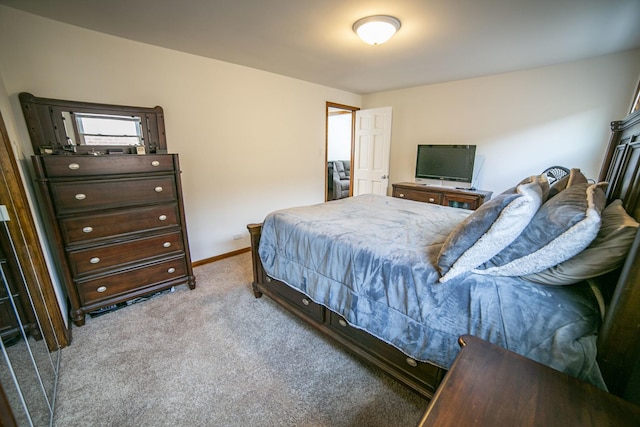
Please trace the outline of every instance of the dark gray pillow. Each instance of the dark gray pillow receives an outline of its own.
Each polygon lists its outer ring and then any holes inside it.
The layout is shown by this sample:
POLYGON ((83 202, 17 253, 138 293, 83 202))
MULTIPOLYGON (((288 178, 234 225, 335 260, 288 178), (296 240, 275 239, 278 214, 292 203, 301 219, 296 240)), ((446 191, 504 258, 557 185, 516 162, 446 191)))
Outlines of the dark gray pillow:
POLYGON ((602 211, 601 218, 601 225, 596 239, 584 250, 573 257, 551 268, 523 277, 526 279, 538 283, 552 285, 567 285, 575 283, 610 272, 621 266, 637 233, 639 224, 636 220, 627 214, 620 200, 615 200, 602 211))
POLYGON ((523 232, 506 248, 481 266, 473 270, 475 273, 502 276, 521 276, 538 272, 558 264, 574 256, 583 250, 595 239, 600 227, 600 214, 605 204, 604 189, 608 183, 591 184, 584 183, 571 186, 543 204, 523 232))
POLYGON ((484 263, 507 246, 522 232, 541 205, 544 194, 548 188, 548 182, 544 176, 533 176, 524 180, 515 187, 504 192, 482 205, 461 223, 450 233, 442 247, 437 260, 439 270, 442 276, 439 281, 443 283, 484 263))

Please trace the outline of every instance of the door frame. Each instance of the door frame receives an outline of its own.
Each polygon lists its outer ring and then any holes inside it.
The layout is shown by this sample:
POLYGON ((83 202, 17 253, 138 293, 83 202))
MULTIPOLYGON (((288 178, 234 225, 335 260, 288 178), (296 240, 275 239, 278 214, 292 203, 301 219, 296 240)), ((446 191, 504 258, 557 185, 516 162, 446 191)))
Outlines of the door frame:
POLYGON ((8 135, 4 120, 0 112, 0 199, 5 202, 12 219, 7 224, 12 240, 16 243, 16 257, 22 268, 27 288, 31 296, 35 313, 37 317, 49 350, 54 351, 70 344, 71 340, 70 332, 65 323, 41 246, 20 172, 8 135))
MULTIPOLYGON (((328 139, 330 108, 336 108, 351 111, 351 136, 350 159, 351 165, 353 165, 355 144, 355 135, 356 111, 360 111, 360 107, 351 106, 327 101, 326 103, 325 116, 325 151, 324 162, 325 180, 324 184, 325 202, 328 201, 328 179, 330 178, 328 175, 328 139)), ((353 196, 353 177, 351 173, 350 176, 349 196, 353 196)))

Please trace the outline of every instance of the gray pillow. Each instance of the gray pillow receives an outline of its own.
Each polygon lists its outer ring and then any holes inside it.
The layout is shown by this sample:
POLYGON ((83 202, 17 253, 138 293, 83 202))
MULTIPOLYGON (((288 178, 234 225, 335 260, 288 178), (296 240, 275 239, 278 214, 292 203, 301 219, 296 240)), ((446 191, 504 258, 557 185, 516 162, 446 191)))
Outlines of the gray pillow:
POLYGON ((595 239, 600 227, 600 214, 605 204, 604 188, 608 184, 602 183, 589 185, 585 183, 572 186, 545 202, 525 229, 509 246, 485 263, 472 271, 476 273, 503 276, 520 276, 538 272, 558 264, 574 256, 583 250, 595 239))
POLYGON ((507 246, 522 232, 541 205, 544 193, 548 190, 548 182, 545 176, 533 176, 524 180, 515 187, 504 192, 482 205, 454 229, 447 238, 442 247, 437 260, 438 267, 442 276, 439 281, 443 283, 480 265, 491 258, 507 246))
POLYGON ((537 283, 553 285, 568 285, 605 274, 621 266, 637 233, 639 224, 625 210, 620 200, 615 200, 602 211, 600 229, 596 238, 586 249, 564 262, 543 271, 522 277, 537 283))

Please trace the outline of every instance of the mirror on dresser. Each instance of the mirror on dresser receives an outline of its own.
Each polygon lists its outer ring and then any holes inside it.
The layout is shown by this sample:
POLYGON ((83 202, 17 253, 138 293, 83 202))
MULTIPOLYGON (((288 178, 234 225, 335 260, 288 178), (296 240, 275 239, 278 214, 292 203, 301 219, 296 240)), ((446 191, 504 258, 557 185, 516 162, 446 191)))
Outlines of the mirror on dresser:
POLYGON ((102 104, 37 97, 24 91, 19 98, 35 154, 138 154, 163 153, 167 152, 163 113, 162 108, 158 106, 151 108, 102 104))
POLYGON ((180 284, 195 288, 187 235, 178 154, 168 154, 162 107, 150 108, 93 103, 35 97, 29 93, 21 93, 19 97, 35 155, 32 159, 35 184, 38 191, 40 209, 46 225, 48 242, 69 300, 71 318, 77 327, 84 324, 86 315, 99 314, 129 305, 141 298, 161 292, 180 284))

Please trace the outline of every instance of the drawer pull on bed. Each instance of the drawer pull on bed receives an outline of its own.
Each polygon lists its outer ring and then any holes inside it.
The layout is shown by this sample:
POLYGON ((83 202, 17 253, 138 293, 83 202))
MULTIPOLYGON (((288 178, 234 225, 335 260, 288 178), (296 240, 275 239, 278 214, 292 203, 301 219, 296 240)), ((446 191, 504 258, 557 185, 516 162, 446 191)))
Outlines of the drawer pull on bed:
POLYGON ((343 319, 339 319, 338 323, 342 326, 345 327, 347 326, 347 322, 343 319))
POLYGON ((76 170, 80 168, 80 165, 76 163, 70 163, 68 166, 68 168, 72 170, 76 170))
POLYGON ((310 302, 308 299, 304 298, 303 297, 302 302, 305 306, 307 306, 311 303, 310 302))
POLYGON ((98 257, 94 257, 90 259, 90 263, 95 264, 99 263, 100 262, 100 258, 98 257))
POLYGON ((163 187, 159 186, 156 186, 154 190, 159 193, 163 191, 163 187))
POLYGON ((271 278, 267 276, 266 279, 267 282, 271 282, 273 280, 271 278))
POLYGON ((80 200, 84 200, 86 197, 86 195, 82 193, 79 193, 75 195, 75 199, 80 200))
POLYGON ((85 226, 87 227, 83 227, 82 231, 85 233, 91 233, 93 231, 93 227, 89 226, 85 226))
POLYGON ((164 248, 169 248, 171 245, 171 243, 169 242, 164 242, 163 245, 164 248))
POLYGON ((160 165, 160 162, 156 160, 155 160, 151 162, 151 165, 154 167, 156 167, 160 165))
POLYGON ((416 367, 418 365, 417 361, 409 357, 408 357, 405 359, 407 364, 413 367, 416 367))
POLYGON ((102 293, 106 291, 107 289, 107 287, 105 286, 101 286, 97 288, 97 292, 102 293))
POLYGON ((167 218, 167 216, 165 215, 161 215, 157 218, 161 221, 165 221, 167 218))
POLYGON ((167 272, 169 273, 173 273, 177 270, 176 269, 172 267, 168 269, 167 272))

